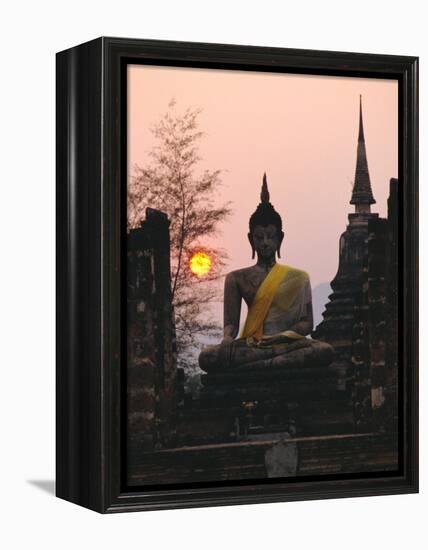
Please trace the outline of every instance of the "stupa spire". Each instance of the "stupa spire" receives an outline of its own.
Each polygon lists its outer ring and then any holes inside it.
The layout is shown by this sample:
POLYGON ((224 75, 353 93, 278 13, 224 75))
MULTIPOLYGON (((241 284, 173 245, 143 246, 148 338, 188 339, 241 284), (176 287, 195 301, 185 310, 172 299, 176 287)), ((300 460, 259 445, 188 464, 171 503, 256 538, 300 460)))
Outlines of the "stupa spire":
POLYGON ((359 117, 359 127, 357 153, 356 169, 352 195, 350 204, 354 204, 357 212, 370 212, 370 205, 376 203, 372 191, 367 159, 364 133, 362 107, 362 98, 360 94, 359 117))

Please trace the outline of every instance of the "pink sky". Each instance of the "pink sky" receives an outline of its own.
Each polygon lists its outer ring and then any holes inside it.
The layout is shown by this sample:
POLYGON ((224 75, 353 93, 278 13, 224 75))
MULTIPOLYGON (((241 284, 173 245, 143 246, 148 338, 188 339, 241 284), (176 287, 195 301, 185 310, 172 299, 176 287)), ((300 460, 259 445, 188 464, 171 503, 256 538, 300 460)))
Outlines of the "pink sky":
POLYGON ((128 67, 128 176, 135 164, 143 165, 148 162, 148 152, 155 143, 149 129, 164 115, 172 98, 176 99, 176 110, 181 113, 190 106, 204 109, 199 118, 201 130, 207 133, 201 142, 201 169, 224 169, 221 201, 232 201, 233 215, 225 224, 218 244, 227 251, 230 258, 226 271, 252 265, 251 253, 247 238, 248 220, 258 203, 263 172, 267 173, 271 202, 282 217, 285 235, 282 251, 282 262, 304 269, 310 274, 312 286, 331 281, 337 271, 339 238, 347 224, 347 214, 355 210, 349 203, 354 175, 357 149, 359 97, 362 93, 365 137, 373 193, 377 202, 371 209, 382 216, 386 215, 389 180, 398 174, 398 83, 393 80, 298 75, 203 69, 173 68, 133 65, 128 67))

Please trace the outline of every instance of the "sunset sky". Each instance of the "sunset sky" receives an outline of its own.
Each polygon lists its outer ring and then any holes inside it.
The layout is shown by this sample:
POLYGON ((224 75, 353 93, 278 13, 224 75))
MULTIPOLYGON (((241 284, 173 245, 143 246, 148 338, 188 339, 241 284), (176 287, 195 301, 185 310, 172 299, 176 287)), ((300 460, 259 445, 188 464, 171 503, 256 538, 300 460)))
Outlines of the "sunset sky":
POLYGON ((365 138, 370 175, 375 202, 371 211, 386 215, 389 178, 398 176, 398 81, 388 80, 296 75, 218 70, 173 68, 133 65, 128 68, 128 178, 136 164, 143 166, 149 162, 147 154, 155 143, 149 128, 165 114, 171 100, 175 99, 178 114, 188 108, 201 108, 200 128, 206 134, 201 142, 200 151, 203 158, 199 169, 222 169, 222 195, 217 202, 232 201, 233 215, 223 225, 218 244, 230 255, 226 271, 252 265, 251 252, 247 239, 249 217, 258 204, 263 173, 267 174, 271 202, 282 217, 285 235, 281 261, 305 270, 310 274, 312 286, 331 281, 337 271, 339 238, 347 224, 347 214, 355 210, 349 203, 354 175, 357 149, 359 97, 362 93, 365 138))

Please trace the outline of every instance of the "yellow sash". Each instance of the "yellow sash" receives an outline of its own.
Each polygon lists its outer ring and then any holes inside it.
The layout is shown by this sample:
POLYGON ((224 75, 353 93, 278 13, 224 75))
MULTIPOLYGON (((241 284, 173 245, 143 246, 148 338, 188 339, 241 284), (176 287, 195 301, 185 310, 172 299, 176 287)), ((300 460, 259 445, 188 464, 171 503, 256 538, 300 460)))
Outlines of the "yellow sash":
POLYGON ((305 272, 286 265, 275 264, 261 284, 249 309, 246 321, 243 330, 241 334, 241 338, 253 337, 259 340, 263 335, 263 325, 273 301, 279 307, 286 311, 294 302, 298 293, 309 276, 305 272), (282 281, 281 292, 277 293, 278 288, 282 281))

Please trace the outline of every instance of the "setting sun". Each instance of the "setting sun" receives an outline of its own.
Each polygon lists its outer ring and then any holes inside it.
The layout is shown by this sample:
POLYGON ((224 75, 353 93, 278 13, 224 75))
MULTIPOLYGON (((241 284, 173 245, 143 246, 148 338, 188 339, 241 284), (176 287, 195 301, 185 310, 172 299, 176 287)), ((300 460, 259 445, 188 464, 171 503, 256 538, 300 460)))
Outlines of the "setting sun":
POLYGON ((196 276, 201 277, 207 275, 210 271, 212 266, 212 262, 210 256, 203 252, 198 252, 193 254, 190 260, 189 265, 191 270, 196 276))

